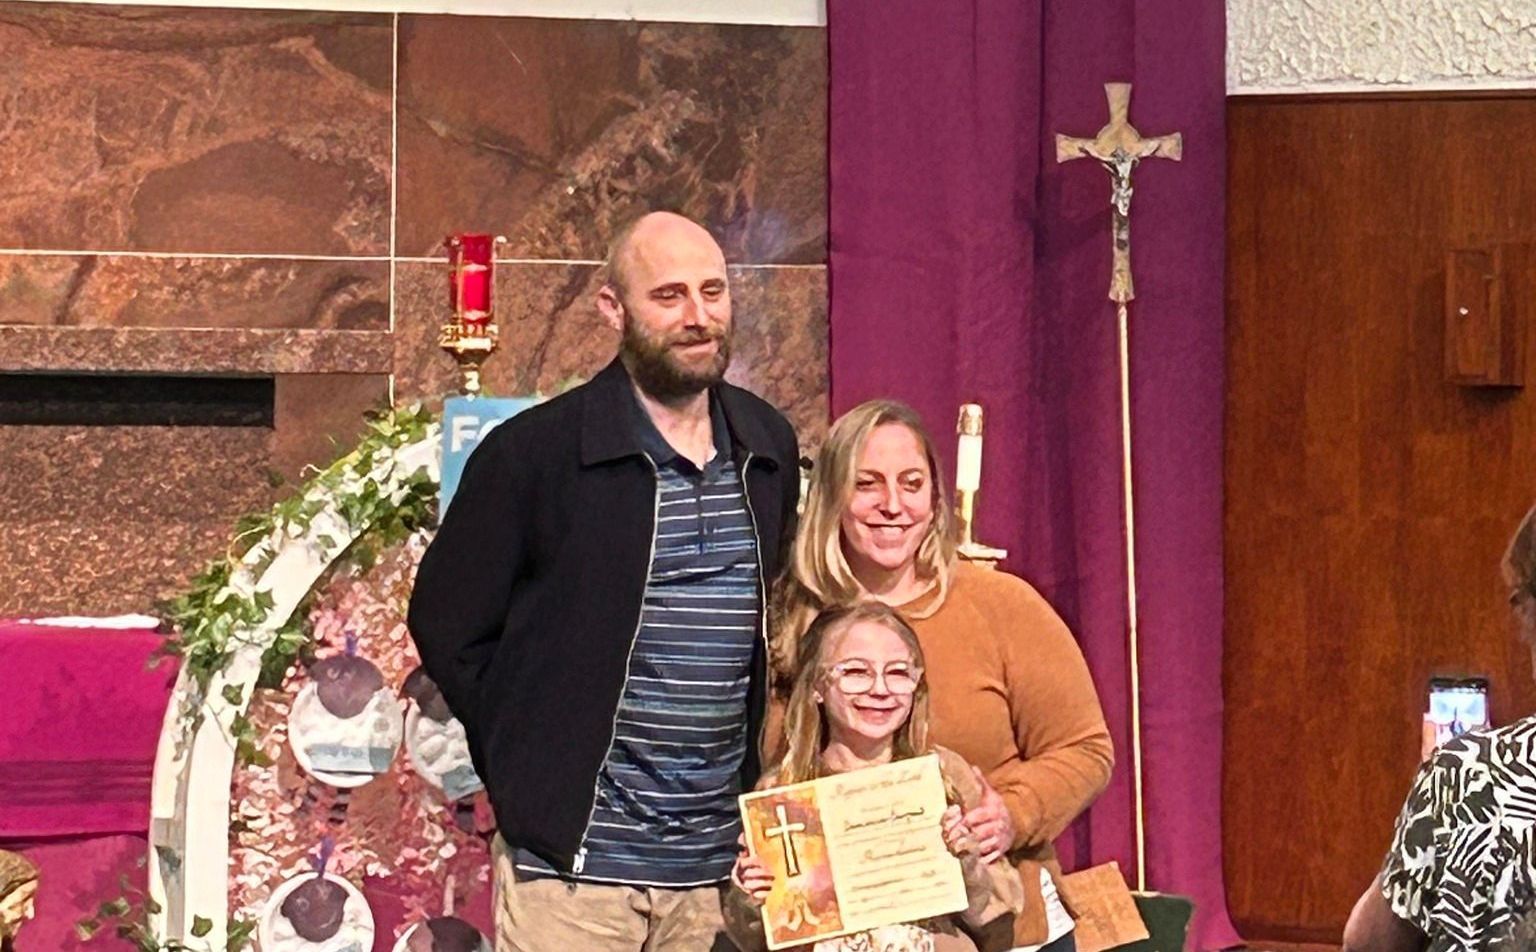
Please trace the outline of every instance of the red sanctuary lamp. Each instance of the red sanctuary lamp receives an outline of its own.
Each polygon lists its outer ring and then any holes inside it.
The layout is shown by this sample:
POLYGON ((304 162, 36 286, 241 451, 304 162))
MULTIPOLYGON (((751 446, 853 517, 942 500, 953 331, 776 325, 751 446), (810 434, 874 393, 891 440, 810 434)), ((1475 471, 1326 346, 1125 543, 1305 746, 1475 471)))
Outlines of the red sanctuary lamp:
POLYGON ((439 345, 450 352, 459 366, 462 377, 460 392, 473 397, 481 392, 480 366, 497 347, 498 331, 493 314, 493 280, 495 251, 507 242, 505 238, 482 234, 456 234, 445 239, 449 263, 449 302, 452 319, 440 329, 439 345))

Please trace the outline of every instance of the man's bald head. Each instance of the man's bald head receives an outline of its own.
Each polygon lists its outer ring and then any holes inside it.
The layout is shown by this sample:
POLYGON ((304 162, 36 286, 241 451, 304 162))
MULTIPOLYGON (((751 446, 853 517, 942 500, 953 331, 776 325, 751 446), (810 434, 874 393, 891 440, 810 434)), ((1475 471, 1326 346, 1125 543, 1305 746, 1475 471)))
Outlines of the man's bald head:
POLYGON ((724 253, 709 232, 694 221, 672 212, 651 212, 622 229, 611 245, 605 282, 597 293, 597 306, 610 325, 621 334, 620 355, 633 381, 645 392, 659 399, 690 399, 721 380, 730 360, 732 308, 724 253))
POLYGON ((622 227, 611 242, 606 262, 606 284, 616 289, 622 296, 637 290, 633 285, 646 264, 659 264, 656 260, 663 253, 674 256, 682 254, 703 259, 713 258, 724 269, 724 255, 714 238, 704 227, 683 215, 666 211, 654 211, 641 216, 622 227))

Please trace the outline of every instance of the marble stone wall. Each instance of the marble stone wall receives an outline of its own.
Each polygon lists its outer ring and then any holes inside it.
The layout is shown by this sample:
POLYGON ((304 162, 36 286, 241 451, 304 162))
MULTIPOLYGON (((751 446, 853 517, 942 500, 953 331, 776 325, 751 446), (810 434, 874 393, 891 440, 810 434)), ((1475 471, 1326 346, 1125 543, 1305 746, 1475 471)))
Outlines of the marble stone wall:
POLYGON ((356 436, 362 412, 385 401, 434 400, 454 384, 452 362, 434 346, 446 294, 438 244, 449 231, 488 231, 508 237, 496 294, 504 347, 487 366, 488 386, 503 394, 552 389, 602 367, 616 344, 590 303, 606 238, 616 224, 649 208, 674 208, 704 220, 722 240, 731 262, 739 333, 732 377, 780 404, 812 443, 826 424, 826 38, 821 28, 0 2, 0 374, 23 381, 0 404, 0 615, 147 610, 223 547, 235 518, 275 497, 269 474, 295 477, 306 464, 323 464, 356 436), (125 410, 45 423, 14 408, 30 374, 103 374, 272 378, 270 426, 123 421, 125 410))

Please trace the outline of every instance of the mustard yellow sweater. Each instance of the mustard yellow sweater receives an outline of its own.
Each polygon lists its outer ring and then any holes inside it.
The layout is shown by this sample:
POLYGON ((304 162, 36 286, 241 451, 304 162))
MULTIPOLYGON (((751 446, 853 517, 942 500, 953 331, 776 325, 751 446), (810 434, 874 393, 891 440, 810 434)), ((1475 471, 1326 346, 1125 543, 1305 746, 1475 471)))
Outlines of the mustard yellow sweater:
POLYGON ((1037 944, 1048 936, 1040 884, 1042 864, 1058 879, 1061 873, 1052 842, 1105 789, 1113 766, 1112 742, 1083 654, 1065 624, 1035 588, 1016 576, 960 562, 943 605, 926 618, 915 618, 933 603, 932 592, 901 608, 917 632, 926 657, 932 716, 931 740, 979 767, 1007 804, 1017 833, 1009 858, 1020 873, 1026 896, 1025 910, 1015 920, 1015 941, 1020 945, 1037 944))

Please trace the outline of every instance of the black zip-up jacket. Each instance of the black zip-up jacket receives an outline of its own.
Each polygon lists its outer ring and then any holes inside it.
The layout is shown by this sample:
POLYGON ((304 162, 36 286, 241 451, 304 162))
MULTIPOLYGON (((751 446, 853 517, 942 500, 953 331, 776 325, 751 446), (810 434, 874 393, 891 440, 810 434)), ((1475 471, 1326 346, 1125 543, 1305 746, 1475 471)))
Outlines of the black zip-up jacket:
MULTIPOLYGON (((473 452, 437 535, 422 559, 409 606, 408 624, 424 665, 466 730, 475 768, 485 782, 503 838, 570 872, 590 818, 599 770, 607 757, 653 554, 657 476, 631 425, 635 396, 626 370, 617 359, 591 381, 498 425, 473 452)), ((724 413, 756 532, 763 592, 779 572, 793 534, 799 487, 797 442, 792 427, 773 407, 743 389, 721 383, 713 390, 724 413)), ((752 665, 743 789, 750 789, 760 771, 757 742, 766 708, 766 635, 760 630, 752 665)))

